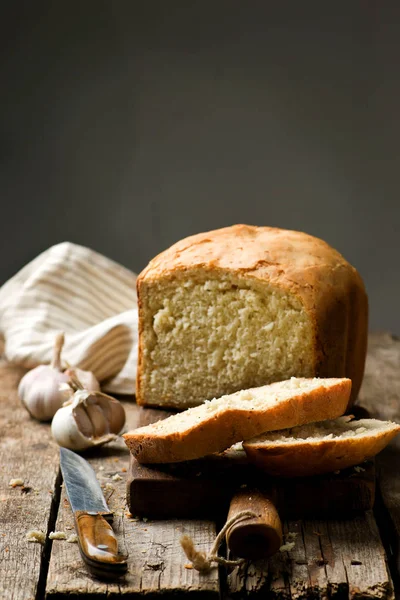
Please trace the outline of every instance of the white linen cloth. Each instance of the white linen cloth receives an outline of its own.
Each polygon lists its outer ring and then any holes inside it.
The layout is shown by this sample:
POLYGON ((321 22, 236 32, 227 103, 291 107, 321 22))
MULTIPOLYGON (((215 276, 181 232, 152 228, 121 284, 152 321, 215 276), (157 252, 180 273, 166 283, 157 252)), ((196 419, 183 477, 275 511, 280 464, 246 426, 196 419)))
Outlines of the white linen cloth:
POLYGON ((134 394, 136 377, 138 323, 137 312, 136 275, 127 269, 94 251, 68 242, 64 242, 49 248, 24 267, 0 288, 0 331, 5 341, 5 354, 7 359, 29 368, 51 361, 55 335, 62 331, 66 334, 62 358, 69 365, 92 371, 100 382, 104 390, 113 393, 134 394))

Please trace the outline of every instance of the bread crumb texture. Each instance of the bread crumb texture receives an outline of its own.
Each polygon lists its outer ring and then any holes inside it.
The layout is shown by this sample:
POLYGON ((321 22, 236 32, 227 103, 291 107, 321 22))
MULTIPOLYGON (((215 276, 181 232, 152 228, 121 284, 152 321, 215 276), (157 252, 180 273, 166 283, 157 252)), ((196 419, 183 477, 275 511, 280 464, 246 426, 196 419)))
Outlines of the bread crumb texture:
POLYGON ((285 538, 285 542, 279 549, 280 552, 290 552, 295 547, 297 534, 296 532, 289 532, 284 536, 285 538))
POLYGON ((145 294, 143 300, 146 306, 144 331, 142 384, 146 403, 158 404, 162 402, 181 407, 194 405, 213 396, 219 396, 242 389, 264 385, 275 381, 288 379, 292 376, 311 377, 314 373, 313 329, 308 315, 297 297, 276 287, 263 285, 262 290, 258 283, 221 274, 217 275, 208 274, 206 280, 200 273, 195 277, 152 282, 151 293, 145 294))
POLYGON ((352 420, 352 417, 344 416, 333 420, 329 420, 317 423, 313 423, 275 432, 268 432, 247 441, 246 445, 270 442, 275 445, 296 444, 301 444, 305 442, 312 443, 322 441, 336 440, 349 438, 375 436, 385 432, 399 430, 399 426, 395 423, 373 419, 352 420))
POLYGON ((61 531, 55 531, 49 533, 49 538, 53 540, 66 540, 67 537, 65 532, 61 531))
POLYGON ((24 480, 20 478, 14 478, 9 481, 9 486, 13 487, 17 487, 25 485, 24 484, 24 480))
POLYGON ((292 550, 295 546, 295 542, 290 542, 283 544, 279 549, 280 552, 288 552, 292 550))
POLYGON ((26 541, 35 543, 39 543, 44 544, 46 539, 46 535, 43 531, 39 530, 31 530, 29 531, 28 531, 25 537, 26 541))

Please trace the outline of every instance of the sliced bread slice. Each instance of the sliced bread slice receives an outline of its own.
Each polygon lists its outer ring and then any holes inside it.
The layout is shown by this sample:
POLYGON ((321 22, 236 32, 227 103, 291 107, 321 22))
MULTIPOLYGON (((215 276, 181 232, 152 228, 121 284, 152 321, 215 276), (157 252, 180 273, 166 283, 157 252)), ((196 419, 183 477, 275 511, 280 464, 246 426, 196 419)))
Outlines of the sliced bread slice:
POLYGON ((258 437, 243 442, 243 447, 250 461, 254 463, 269 474, 276 476, 290 477, 315 475, 339 470, 359 464, 379 453, 400 431, 400 425, 387 421, 372 419, 350 420, 354 417, 347 417, 299 426, 277 432, 268 432, 258 437))
POLYGON ((201 457, 216 452, 222 451, 239 441, 246 440, 267 430, 272 431, 321 420, 338 417, 345 412, 351 392, 351 380, 346 378, 312 379, 294 377, 289 380, 233 393, 210 401, 152 424, 127 433, 123 436, 128 447, 137 460, 142 463, 158 463, 177 462, 201 457))

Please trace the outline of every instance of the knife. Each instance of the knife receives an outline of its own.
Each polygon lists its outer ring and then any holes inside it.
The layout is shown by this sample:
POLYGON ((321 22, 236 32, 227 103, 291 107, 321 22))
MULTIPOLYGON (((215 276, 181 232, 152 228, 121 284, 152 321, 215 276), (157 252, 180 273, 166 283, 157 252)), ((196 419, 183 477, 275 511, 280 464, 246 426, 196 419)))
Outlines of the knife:
POLYGON ((91 573, 100 578, 111 579, 125 574, 127 570, 127 557, 118 553, 118 545, 116 537, 110 524, 113 519, 113 514, 109 509, 104 498, 102 491, 92 468, 86 460, 77 454, 65 448, 60 448, 60 465, 70 506, 73 512, 80 550, 83 559, 91 573))

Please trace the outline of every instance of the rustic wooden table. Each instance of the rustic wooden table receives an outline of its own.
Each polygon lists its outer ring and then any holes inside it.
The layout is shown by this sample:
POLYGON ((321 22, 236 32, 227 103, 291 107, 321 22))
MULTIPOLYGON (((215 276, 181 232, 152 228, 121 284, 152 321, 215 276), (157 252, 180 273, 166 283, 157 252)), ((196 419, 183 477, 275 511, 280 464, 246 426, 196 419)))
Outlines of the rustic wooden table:
MULTIPOLYGON (((26 542, 26 533, 30 530, 73 532, 72 516, 62 485, 59 469, 58 448, 52 440, 49 426, 33 421, 21 406, 15 392, 23 370, 3 363, 0 367, 0 557, 0 598, 20 600, 50 598, 131 598, 145 594, 152 598, 158 595, 180 597, 235 598, 260 596, 271 598, 395 598, 394 589, 399 588, 400 480, 400 440, 391 444, 378 458, 378 490, 375 510, 348 521, 292 521, 284 524, 285 530, 298 533, 294 550, 277 555, 267 562, 251 563, 230 573, 215 568, 207 575, 201 575, 188 567, 179 543, 182 533, 191 534, 197 547, 208 550, 217 531, 215 522, 180 520, 160 521, 138 520, 128 515, 125 502, 125 480, 129 457, 124 443, 115 443, 87 456, 95 470, 110 506, 116 515, 115 524, 120 545, 129 552, 129 573, 119 584, 104 584, 90 577, 81 560, 77 544, 47 538, 44 545, 26 542), (24 487, 10 487, 11 478, 23 478, 24 487)), ((366 373, 359 401, 373 416, 400 421, 400 341, 387 334, 370 335, 366 373)), ((153 420, 160 412, 138 408, 134 403, 125 402, 129 428, 153 420)))

